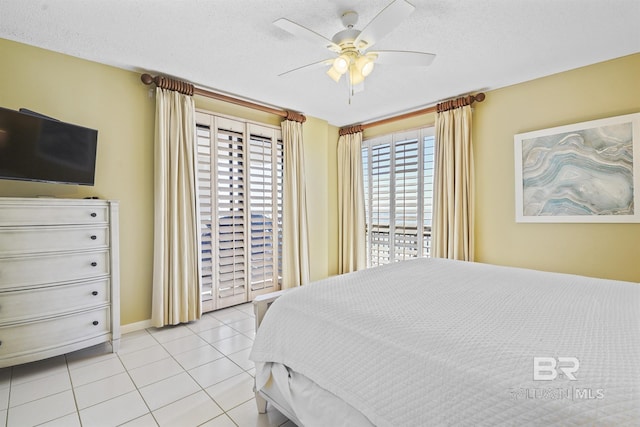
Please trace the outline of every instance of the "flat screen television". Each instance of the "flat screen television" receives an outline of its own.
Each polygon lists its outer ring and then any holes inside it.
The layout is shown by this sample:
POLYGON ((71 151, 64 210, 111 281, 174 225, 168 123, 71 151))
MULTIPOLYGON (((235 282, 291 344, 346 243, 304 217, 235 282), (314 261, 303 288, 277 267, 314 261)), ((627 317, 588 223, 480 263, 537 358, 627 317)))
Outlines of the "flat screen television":
POLYGON ((0 107, 0 179, 4 179, 85 185, 94 185, 97 144, 97 130, 59 121, 27 110, 16 111, 0 107))

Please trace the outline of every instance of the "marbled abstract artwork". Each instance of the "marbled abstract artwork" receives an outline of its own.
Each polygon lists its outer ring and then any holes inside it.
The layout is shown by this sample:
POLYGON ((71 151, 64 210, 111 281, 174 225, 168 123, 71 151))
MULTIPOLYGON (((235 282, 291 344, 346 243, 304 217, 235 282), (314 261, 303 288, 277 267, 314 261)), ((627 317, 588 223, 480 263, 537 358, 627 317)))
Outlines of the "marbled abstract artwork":
POLYGON ((591 217, 618 216, 616 222, 624 221, 623 216, 628 216, 634 223, 637 219, 635 201, 637 177, 634 177, 634 124, 632 120, 605 124, 601 121, 592 122, 595 126, 570 126, 518 135, 516 141, 519 156, 515 160, 521 162, 517 185, 522 185, 517 203, 521 203, 521 219, 536 218, 552 221, 554 217, 589 222, 591 217))

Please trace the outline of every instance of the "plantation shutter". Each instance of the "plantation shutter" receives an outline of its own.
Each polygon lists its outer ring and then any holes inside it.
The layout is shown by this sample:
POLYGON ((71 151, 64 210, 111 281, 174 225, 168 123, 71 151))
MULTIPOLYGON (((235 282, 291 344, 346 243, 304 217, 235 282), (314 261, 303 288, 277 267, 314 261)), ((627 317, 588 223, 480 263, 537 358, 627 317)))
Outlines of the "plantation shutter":
POLYGON ((202 245, 203 281, 203 312, 221 308, 248 301, 259 294, 277 290, 279 285, 279 250, 281 246, 282 202, 282 165, 283 155, 279 129, 198 112, 197 117, 198 155, 202 245))
POLYGON ((283 177, 283 145, 280 132, 270 128, 251 124, 249 128, 250 138, 250 158, 251 166, 250 171, 251 249, 251 267, 250 290, 252 295, 259 291, 271 291, 276 290, 280 283, 281 276, 282 240, 282 199, 283 177))
POLYGON ((215 278, 213 274, 213 262, 214 249, 212 235, 216 233, 212 229, 212 224, 215 217, 213 213, 215 192, 212 187, 212 175, 213 151, 210 144, 210 140, 212 136, 211 130, 209 125, 204 123, 197 123, 196 127, 197 145, 197 156, 198 176, 197 174, 200 207, 199 205, 201 222, 200 226, 201 234, 202 292, 202 312, 210 311, 214 309, 213 291, 215 278))
POLYGON ((362 153, 365 191, 366 219, 366 235, 368 266, 375 266, 417 257, 429 256, 429 246, 431 227, 433 172, 433 132, 429 128, 384 136, 364 141, 362 153))
POLYGON ((417 257, 421 253, 422 233, 418 233, 418 226, 421 222, 422 212, 418 210, 418 199, 421 198, 418 188, 421 183, 422 174, 420 168, 420 157, 421 146, 416 136, 411 135, 406 139, 395 142, 394 147, 395 198, 394 233, 394 261, 403 260, 417 257))
POLYGON ((237 304, 246 301, 247 283, 247 269, 246 260, 247 248, 245 236, 248 232, 246 225, 245 192, 246 192, 245 177, 246 157, 244 139, 244 123, 222 118, 216 118, 216 153, 217 197, 218 243, 216 264, 217 274, 218 298, 226 301, 222 306, 237 304))

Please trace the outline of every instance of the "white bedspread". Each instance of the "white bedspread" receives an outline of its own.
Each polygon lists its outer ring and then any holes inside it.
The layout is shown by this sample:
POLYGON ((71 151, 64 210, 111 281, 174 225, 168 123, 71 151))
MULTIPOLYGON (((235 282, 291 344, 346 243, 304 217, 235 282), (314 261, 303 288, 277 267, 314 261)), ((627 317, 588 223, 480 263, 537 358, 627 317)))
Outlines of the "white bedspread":
MULTIPOLYGON (((278 362, 303 375, 353 406, 377 426, 480 425, 640 425, 640 284, 437 259, 418 259, 331 278, 288 292, 273 303, 258 331, 250 357, 255 362, 278 362), (562 375, 552 380, 534 380, 534 357, 575 358, 580 362, 573 381, 562 375)), ((572 372, 574 358, 559 364, 572 372)), ((269 380, 256 375, 257 387, 269 380)), ((551 370, 538 371, 549 379, 551 370)))

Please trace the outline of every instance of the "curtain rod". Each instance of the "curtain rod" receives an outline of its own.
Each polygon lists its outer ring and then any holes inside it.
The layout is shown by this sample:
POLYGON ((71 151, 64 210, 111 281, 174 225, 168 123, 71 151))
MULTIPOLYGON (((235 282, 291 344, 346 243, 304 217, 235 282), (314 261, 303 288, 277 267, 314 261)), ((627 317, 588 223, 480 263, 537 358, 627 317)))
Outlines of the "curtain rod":
POLYGON ((373 122, 362 124, 347 126, 340 129, 339 135, 345 135, 364 131, 366 129, 377 126, 422 115, 435 112, 441 112, 471 104, 476 101, 481 103, 485 98, 485 93, 479 93, 475 95, 471 95, 441 102, 434 106, 388 118, 373 122))
POLYGON ((161 76, 152 76, 146 73, 141 75, 141 80, 144 84, 149 85, 154 82, 156 86, 164 89, 173 90, 191 96, 195 94, 210 98, 250 108, 280 116, 288 120, 292 120, 297 122, 304 123, 307 119, 303 114, 291 111, 277 109, 254 103, 229 96, 196 87, 190 83, 161 76))

